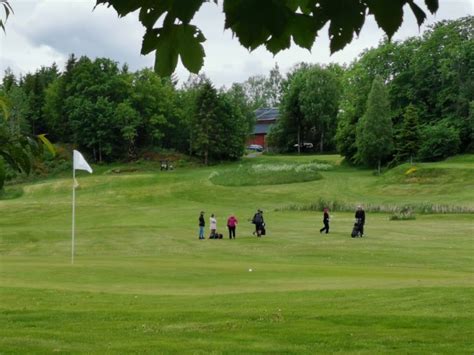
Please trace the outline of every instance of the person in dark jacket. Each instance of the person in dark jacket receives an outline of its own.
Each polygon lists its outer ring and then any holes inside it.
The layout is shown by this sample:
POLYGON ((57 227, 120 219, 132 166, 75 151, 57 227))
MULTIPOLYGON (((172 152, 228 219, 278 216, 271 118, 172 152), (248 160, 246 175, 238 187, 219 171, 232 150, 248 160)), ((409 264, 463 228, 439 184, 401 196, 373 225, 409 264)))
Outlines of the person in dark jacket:
POLYGON ((321 233, 325 230, 326 232, 324 233, 328 234, 329 232, 329 215, 328 208, 324 208, 323 212, 323 219, 324 227, 320 229, 320 233, 321 233))
POLYGON ((261 237, 264 226, 263 211, 259 210, 258 210, 256 214, 254 216, 252 220, 252 223, 255 224, 255 230, 254 235, 256 232, 257 236, 257 237, 261 237))
POLYGON ((204 236, 204 228, 205 226, 204 213, 205 212, 201 211, 198 221, 199 221, 199 239, 205 239, 204 236))
POLYGON ((355 213, 355 218, 359 226, 360 235, 363 236, 364 234, 365 215, 365 211, 363 209, 361 205, 359 205, 355 213))

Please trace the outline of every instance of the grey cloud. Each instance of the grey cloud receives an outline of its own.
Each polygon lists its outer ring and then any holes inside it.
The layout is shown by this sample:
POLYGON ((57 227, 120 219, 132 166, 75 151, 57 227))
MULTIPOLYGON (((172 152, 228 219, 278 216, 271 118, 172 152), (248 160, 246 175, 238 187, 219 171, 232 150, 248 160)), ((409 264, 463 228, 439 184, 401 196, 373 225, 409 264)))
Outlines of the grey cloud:
POLYGON ((122 63, 127 62, 132 69, 136 69, 152 65, 152 57, 145 57, 140 54, 142 32, 137 20, 131 16, 119 20, 114 10, 101 7, 92 12, 93 2, 70 3, 44 2, 41 6, 37 6, 32 14, 21 29, 21 33, 25 35, 33 46, 46 45, 65 55, 72 53, 93 57, 108 57, 122 63))

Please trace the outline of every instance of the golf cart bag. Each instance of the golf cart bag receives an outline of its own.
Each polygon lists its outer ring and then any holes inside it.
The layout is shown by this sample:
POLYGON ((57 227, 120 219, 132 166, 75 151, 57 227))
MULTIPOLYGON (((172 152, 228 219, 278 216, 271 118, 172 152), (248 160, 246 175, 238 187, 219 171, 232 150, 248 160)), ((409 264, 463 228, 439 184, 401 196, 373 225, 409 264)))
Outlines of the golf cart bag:
POLYGON ((352 238, 361 237, 362 237, 362 232, 361 234, 362 226, 362 221, 361 219, 357 219, 354 224, 353 229, 351 235, 352 238))

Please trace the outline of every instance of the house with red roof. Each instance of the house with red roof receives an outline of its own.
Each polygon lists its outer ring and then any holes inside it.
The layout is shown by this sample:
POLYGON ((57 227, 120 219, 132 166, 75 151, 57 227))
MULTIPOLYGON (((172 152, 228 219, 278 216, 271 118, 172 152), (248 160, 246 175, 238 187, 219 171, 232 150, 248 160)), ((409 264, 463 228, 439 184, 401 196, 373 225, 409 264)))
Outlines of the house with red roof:
POLYGON ((266 139, 267 134, 270 132, 272 126, 275 124, 279 117, 279 112, 278 108, 262 108, 255 110, 256 120, 255 126, 253 132, 249 138, 247 143, 248 145, 253 144, 261 145, 262 147, 267 148, 266 139))

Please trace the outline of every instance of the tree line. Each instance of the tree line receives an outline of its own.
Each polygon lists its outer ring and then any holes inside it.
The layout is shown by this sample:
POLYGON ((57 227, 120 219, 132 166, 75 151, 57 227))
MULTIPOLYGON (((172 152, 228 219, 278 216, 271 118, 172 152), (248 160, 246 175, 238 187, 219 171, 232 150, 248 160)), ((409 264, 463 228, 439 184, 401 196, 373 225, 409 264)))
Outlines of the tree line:
POLYGON ((85 57, 77 58, 71 54, 62 73, 54 63, 51 67, 45 67, 17 79, 9 70, 5 74, 0 90, 9 107, 9 119, 2 125, 11 135, 19 133, 36 135, 47 132, 50 141, 70 144, 85 151, 95 162, 134 159, 143 151, 149 149, 153 150, 166 149, 194 155, 206 160, 227 160, 238 159, 243 155, 245 142, 253 126, 253 113, 239 86, 226 90, 217 90, 206 76, 193 76, 179 89, 175 78, 161 78, 148 68, 131 73, 126 65, 120 68, 116 62, 105 58, 92 59, 85 57))
POLYGON ((388 162, 397 163, 418 159, 424 161, 438 160, 459 153, 473 151, 474 111, 474 17, 470 16, 456 20, 439 22, 421 36, 398 42, 385 41, 377 47, 365 51, 347 67, 299 64, 290 72, 282 87, 281 118, 269 137, 270 144, 283 151, 292 150, 303 142, 311 142, 322 152, 337 151, 351 163, 375 167, 388 162))
POLYGON ((285 152, 298 150, 311 142, 318 152, 340 152, 350 163, 376 167, 391 162, 396 163, 414 160, 434 160, 473 150, 474 90, 474 16, 439 22, 421 36, 398 42, 385 41, 375 48, 366 50, 348 66, 297 64, 283 77, 277 65, 266 75, 253 76, 228 88, 217 89, 205 75, 192 75, 185 83, 178 83, 175 77, 161 77, 148 68, 131 73, 128 67, 106 58, 93 59, 71 55, 62 71, 54 64, 19 77, 7 70, 0 86, 0 101, 6 120, 0 120, 0 136, 9 138, 0 141, 0 153, 10 166, 7 156, 20 156, 24 161, 24 137, 46 134, 54 143, 66 143, 84 151, 95 162, 135 159, 148 150, 171 150, 198 157, 204 162, 239 159, 244 153, 245 142, 255 123, 254 109, 261 107, 280 107, 280 118, 267 139, 270 147, 285 152))

